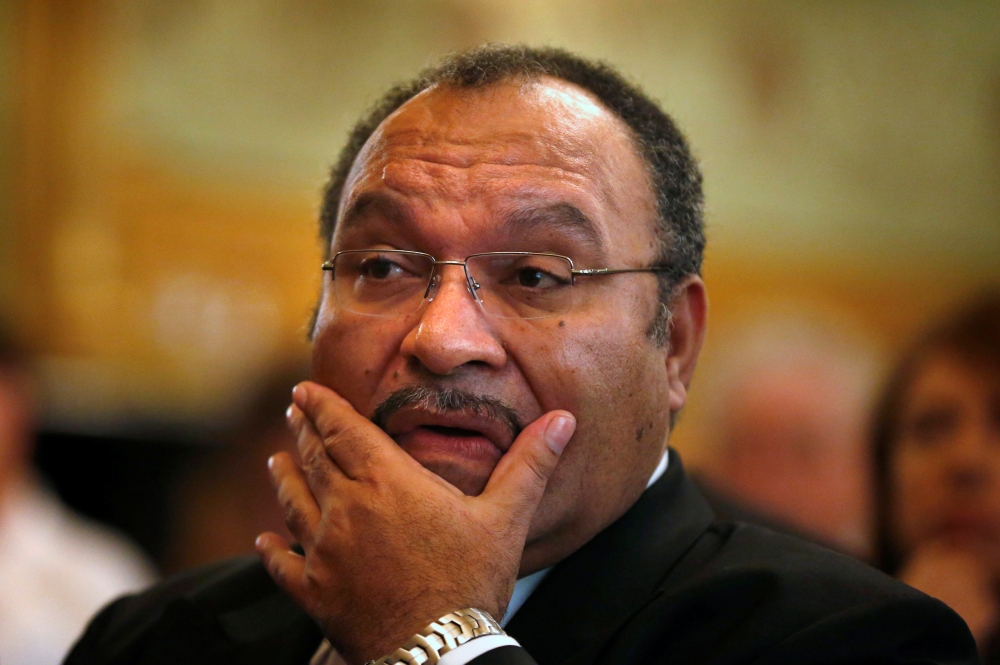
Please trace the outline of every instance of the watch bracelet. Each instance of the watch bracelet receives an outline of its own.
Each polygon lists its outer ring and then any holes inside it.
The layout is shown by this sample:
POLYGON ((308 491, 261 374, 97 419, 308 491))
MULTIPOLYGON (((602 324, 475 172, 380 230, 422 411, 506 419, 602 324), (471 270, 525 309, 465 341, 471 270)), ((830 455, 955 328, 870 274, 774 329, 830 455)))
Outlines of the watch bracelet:
POLYGON ((506 634, 497 622, 486 612, 473 608, 467 608, 444 615, 414 635, 401 647, 377 660, 370 661, 365 665, 436 665, 443 655, 475 638, 490 635, 502 635, 506 634))

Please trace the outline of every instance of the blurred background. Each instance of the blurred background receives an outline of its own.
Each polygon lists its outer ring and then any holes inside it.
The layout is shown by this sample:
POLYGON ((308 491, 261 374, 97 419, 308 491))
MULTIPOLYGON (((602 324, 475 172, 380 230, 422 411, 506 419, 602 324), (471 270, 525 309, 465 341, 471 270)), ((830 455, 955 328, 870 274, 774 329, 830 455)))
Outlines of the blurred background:
POLYGON ((267 488, 262 460, 284 441, 239 446, 261 408, 280 409, 279 394, 305 373, 305 327, 320 279, 315 220, 321 186, 351 123, 385 88, 446 53, 490 40, 559 45, 618 65, 663 104, 688 135, 705 173, 709 246, 704 270, 713 309, 704 360, 673 441, 719 501, 736 500, 859 556, 868 553, 867 457, 862 451, 867 409, 887 360, 929 319, 969 293, 1000 278, 1000 4, 993 2, 759 2, 519 0, 175 0, 0 0, 0 310, 32 368, 39 434, 33 455, 45 481, 67 504, 128 534, 163 572, 252 547, 246 535, 274 516, 252 507, 267 488), (248 514, 263 515, 214 545, 194 546, 248 514), (760 375, 763 366, 781 369, 771 378, 760 375))

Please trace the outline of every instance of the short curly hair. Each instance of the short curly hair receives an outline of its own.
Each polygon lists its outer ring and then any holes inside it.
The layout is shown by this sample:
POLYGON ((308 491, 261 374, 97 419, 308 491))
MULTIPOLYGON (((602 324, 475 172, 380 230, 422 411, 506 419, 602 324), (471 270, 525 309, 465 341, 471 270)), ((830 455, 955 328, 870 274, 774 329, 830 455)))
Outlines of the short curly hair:
POLYGON ((629 128, 638 150, 647 166, 658 212, 657 232, 659 241, 657 263, 671 269, 661 274, 661 299, 666 305, 673 286, 686 276, 700 273, 704 248, 702 175, 684 137, 670 117, 637 86, 608 64, 588 60, 557 48, 537 48, 518 45, 490 44, 449 56, 411 80, 394 86, 381 97, 355 125, 333 168, 324 193, 320 214, 320 235, 328 255, 336 225, 341 196, 351 168, 367 140, 384 120, 409 100, 435 84, 471 89, 480 88, 511 80, 528 80, 544 76, 562 79, 591 93, 629 128))

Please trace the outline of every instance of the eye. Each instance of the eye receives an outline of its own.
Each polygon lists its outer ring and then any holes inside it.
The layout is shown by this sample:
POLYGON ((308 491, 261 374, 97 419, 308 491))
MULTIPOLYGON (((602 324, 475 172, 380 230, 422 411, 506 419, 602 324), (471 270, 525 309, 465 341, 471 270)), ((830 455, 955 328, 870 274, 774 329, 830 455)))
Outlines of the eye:
POLYGON ((378 280, 384 280, 392 276, 398 276, 402 271, 399 265, 386 257, 382 256, 369 257, 360 263, 359 270, 360 275, 367 278, 378 280))
POLYGON ((960 416, 958 409, 943 407, 937 407, 919 412, 914 416, 908 428, 911 436, 916 443, 925 446, 933 446, 954 435, 959 426, 960 416))
POLYGON ((528 267, 518 270, 517 274, 518 284, 524 287, 535 288, 546 285, 546 278, 551 282, 555 282, 553 278, 540 269, 528 267))
POLYGON ((561 263, 553 261, 551 266, 541 265, 532 260, 533 265, 525 264, 514 267, 509 283, 522 288, 534 290, 547 290, 568 285, 571 279, 571 275, 563 275, 568 271, 561 263))

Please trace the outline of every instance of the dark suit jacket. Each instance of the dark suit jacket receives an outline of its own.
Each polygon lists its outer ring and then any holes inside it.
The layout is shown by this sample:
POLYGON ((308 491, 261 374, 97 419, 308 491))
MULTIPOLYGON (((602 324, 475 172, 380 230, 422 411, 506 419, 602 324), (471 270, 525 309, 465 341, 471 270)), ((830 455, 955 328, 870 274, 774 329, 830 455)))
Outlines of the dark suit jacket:
MULTIPOLYGON (((684 472, 676 454, 672 454, 668 471, 625 515, 552 570, 506 628, 522 646, 496 648, 473 661, 474 665, 558 664, 719 663, 789 664, 878 663, 977 663, 975 644, 962 620, 946 606, 850 558, 756 526, 719 522, 684 472)), ((315 624, 275 586, 257 560, 245 557, 189 573, 142 593, 116 601, 97 616, 67 659, 66 665, 183 664, 306 664, 322 638, 315 624)))

